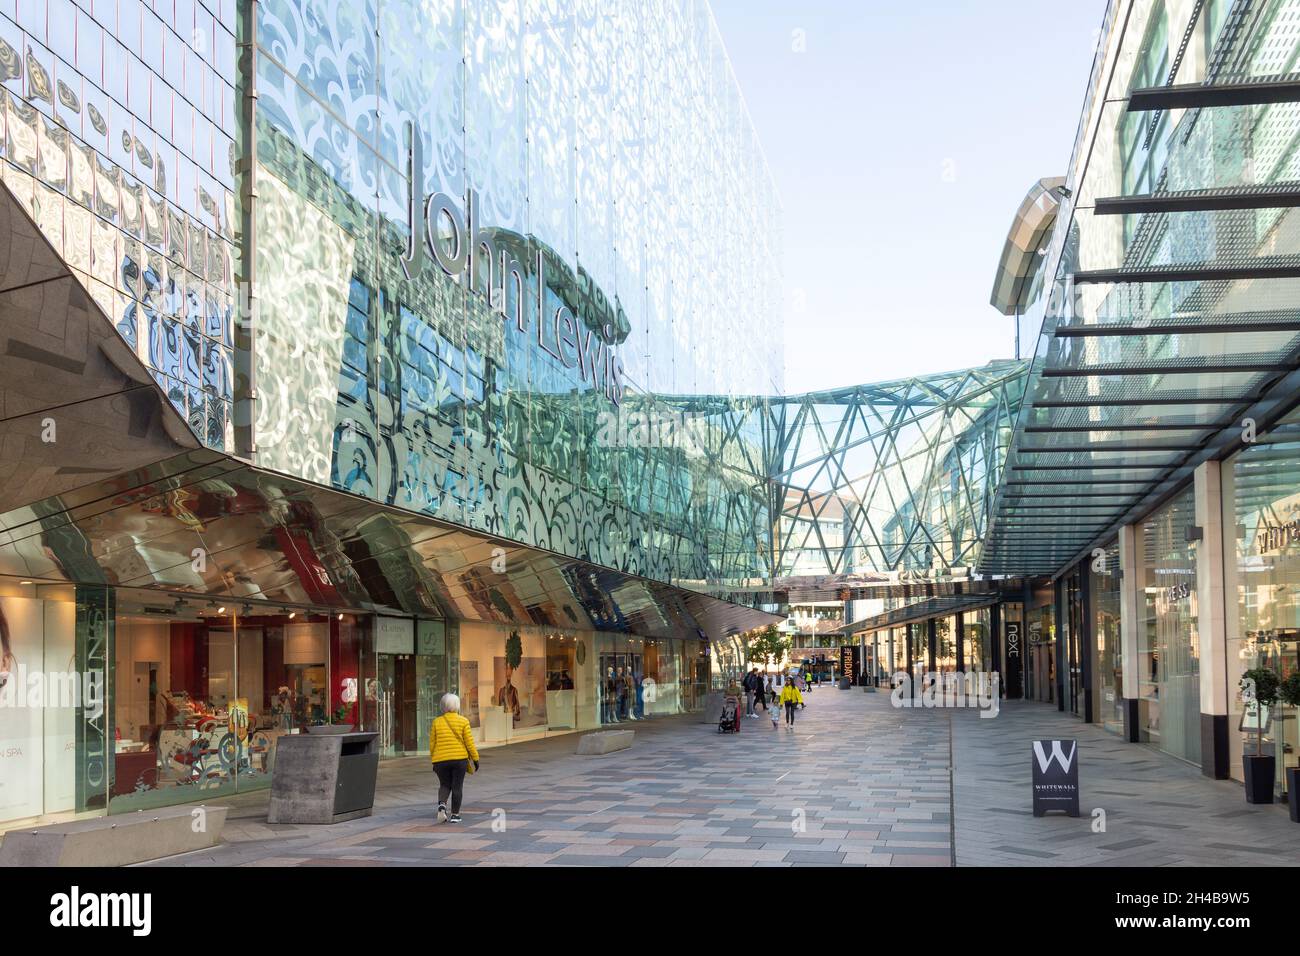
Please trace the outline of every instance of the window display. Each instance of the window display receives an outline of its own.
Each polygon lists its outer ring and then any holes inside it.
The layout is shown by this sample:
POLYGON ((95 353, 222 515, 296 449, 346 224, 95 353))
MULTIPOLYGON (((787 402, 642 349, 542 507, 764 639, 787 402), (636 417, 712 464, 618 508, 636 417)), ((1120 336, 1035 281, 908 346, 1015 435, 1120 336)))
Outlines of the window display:
POLYGON ((1090 563, 1091 580, 1089 588, 1093 617, 1093 637, 1095 645, 1094 696, 1096 703, 1096 720, 1111 733, 1122 734, 1124 726, 1123 713, 1122 657, 1120 653, 1120 612, 1121 580, 1117 540, 1112 540, 1105 548, 1101 559, 1090 563))
POLYGON ((312 614, 275 606, 168 597, 152 592, 117 590, 112 711, 113 754, 109 807, 114 812, 205 798, 218 794, 268 786, 273 771, 275 742, 280 736, 305 732, 310 726, 331 723, 371 725, 374 720, 358 690, 363 680, 374 683, 374 655, 368 648, 369 623, 350 614, 312 614))
POLYGON ((1196 542, 1188 530, 1196 525, 1193 493, 1190 487, 1140 523, 1137 533, 1136 556, 1139 595, 1138 644, 1139 731, 1142 739, 1175 756, 1199 765, 1201 752, 1196 542))
MULTIPOLYGON (((1251 446, 1224 463, 1221 470, 1224 512, 1227 674, 1229 723, 1238 741, 1229 748, 1230 776, 1243 780, 1243 752, 1255 753, 1255 730, 1262 721, 1243 704, 1239 684, 1243 672, 1255 668, 1270 668, 1283 680, 1300 667, 1300 533, 1300 413, 1293 412, 1251 446)), ((1277 792, 1286 793, 1286 769, 1300 765, 1300 737, 1296 709, 1280 703, 1264 720, 1263 753, 1275 755, 1277 792)))

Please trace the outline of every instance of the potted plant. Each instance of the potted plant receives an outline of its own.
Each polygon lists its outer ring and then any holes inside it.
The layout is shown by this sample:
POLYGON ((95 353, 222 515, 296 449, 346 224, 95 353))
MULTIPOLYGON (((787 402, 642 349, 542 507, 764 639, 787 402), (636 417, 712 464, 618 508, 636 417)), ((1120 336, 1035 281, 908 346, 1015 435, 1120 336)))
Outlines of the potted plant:
POLYGON ((349 720, 349 705, 341 704, 331 715, 332 722, 327 723, 322 719, 307 728, 308 733, 314 734, 335 735, 347 734, 353 731, 353 725, 349 720))
MULTIPOLYGON (((1300 823, 1300 767, 1292 767, 1285 769, 1286 777, 1290 819, 1294 822, 1300 823)), ((1278 694, 1280 700, 1290 706, 1300 709, 1300 670, 1295 670, 1279 685, 1278 694)))
POLYGON ((1273 670, 1261 667, 1247 670, 1242 676, 1239 684, 1243 702, 1248 706, 1253 702, 1255 706, 1255 719, 1256 749, 1254 754, 1247 754, 1242 757, 1247 801, 1253 804, 1265 804, 1274 802, 1275 756, 1271 754, 1264 755, 1262 742, 1265 708, 1270 710, 1277 704, 1279 689, 1279 678, 1273 670))

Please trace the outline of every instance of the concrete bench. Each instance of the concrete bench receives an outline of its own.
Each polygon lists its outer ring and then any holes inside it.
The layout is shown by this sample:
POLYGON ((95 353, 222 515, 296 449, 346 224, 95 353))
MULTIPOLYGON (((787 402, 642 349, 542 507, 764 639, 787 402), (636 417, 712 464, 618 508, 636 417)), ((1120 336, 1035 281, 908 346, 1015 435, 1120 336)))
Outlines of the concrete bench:
POLYGON ((130 814, 103 817, 8 831, 0 842, 0 867, 85 867, 124 866, 211 847, 218 843, 229 808, 222 806, 189 805, 138 811, 130 814))
POLYGON ((580 755, 600 755, 630 748, 633 742, 635 731, 631 730, 612 730, 585 734, 580 737, 576 753, 580 755))

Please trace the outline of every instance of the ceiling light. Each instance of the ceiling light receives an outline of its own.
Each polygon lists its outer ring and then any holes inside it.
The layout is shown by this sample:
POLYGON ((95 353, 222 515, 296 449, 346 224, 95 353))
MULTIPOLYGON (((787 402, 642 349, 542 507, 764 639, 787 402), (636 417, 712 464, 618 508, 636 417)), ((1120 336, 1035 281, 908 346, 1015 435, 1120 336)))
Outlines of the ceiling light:
POLYGON ((217 614, 225 614, 226 608, 224 605, 217 608, 217 614))
POLYGON ((293 620, 296 616, 296 611, 291 611, 288 615, 288 619, 293 620))

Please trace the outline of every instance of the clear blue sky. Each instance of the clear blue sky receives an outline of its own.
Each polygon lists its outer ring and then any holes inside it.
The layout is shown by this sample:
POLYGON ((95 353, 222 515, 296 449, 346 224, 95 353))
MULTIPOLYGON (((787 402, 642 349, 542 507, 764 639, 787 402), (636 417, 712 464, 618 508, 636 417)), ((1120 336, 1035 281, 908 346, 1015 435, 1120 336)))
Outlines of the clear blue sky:
POLYGON ((1015 209, 1034 180, 1066 173, 1106 0, 933 0, 922 4, 867 0, 710 0, 781 197, 785 217, 786 391, 796 392, 949 370, 1014 355, 1013 323, 988 305, 995 269, 1015 209))

